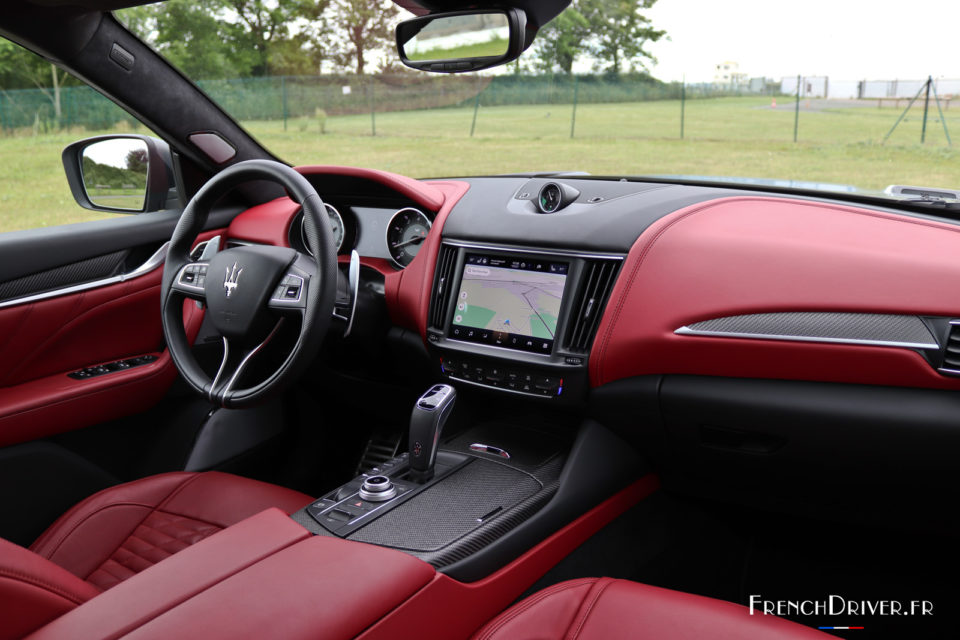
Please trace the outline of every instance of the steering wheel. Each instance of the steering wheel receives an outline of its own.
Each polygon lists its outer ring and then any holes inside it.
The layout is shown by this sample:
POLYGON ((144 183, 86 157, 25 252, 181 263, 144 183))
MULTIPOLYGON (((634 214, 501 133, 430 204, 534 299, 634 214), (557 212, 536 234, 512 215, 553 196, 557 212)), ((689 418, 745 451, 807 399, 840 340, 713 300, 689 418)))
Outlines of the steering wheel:
POLYGON ((241 408, 255 405, 293 380, 317 354, 329 327, 334 309, 338 273, 332 231, 326 221, 324 204, 312 185, 301 175, 288 166, 269 160, 251 160, 238 163, 218 173, 197 192, 185 209, 173 233, 166 256, 161 289, 163 332, 174 364, 190 386, 215 404, 228 408, 241 408), (215 202, 237 185, 253 180, 266 180, 280 184, 303 209, 305 239, 314 252, 312 258, 289 248, 262 245, 240 246, 218 252, 208 261, 191 260, 191 248, 206 222, 215 202), (212 380, 201 368, 191 352, 183 323, 183 300, 197 300, 206 304, 209 321, 223 340, 224 354, 219 368, 212 380), (247 388, 237 388, 249 363, 277 334, 283 323, 300 320, 298 338, 278 369, 261 382, 247 388))

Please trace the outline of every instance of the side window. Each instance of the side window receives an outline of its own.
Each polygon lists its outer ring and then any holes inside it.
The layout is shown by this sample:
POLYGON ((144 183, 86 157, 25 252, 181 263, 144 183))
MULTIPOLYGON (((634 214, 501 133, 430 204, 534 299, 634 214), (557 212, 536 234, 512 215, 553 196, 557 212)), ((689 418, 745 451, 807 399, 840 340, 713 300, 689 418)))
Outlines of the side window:
POLYGON ((145 199, 146 169, 151 141, 139 139, 154 135, 144 125, 104 96, 46 60, 10 41, 0 38, 0 232, 31 229, 106 218, 149 210, 145 199), (79 140, 104 135, 130 136, 76 150, 75 159, 78 165, 76 175, 89 193, 86 206, 106 208, 110 211, 97 211, 82 207, 73 193, 62 160, 64 149, 79 140))

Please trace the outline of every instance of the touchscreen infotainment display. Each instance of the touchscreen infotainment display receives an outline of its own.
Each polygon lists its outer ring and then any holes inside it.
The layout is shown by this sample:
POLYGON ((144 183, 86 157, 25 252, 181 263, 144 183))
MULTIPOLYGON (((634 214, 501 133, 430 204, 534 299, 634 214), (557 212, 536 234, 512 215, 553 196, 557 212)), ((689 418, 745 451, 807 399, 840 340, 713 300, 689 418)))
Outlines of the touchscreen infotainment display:
POLYGON ((551 353, 555 338, 563 294, 570 263, 557 261, 478 254, 466 254, 460 289, 457 294, 450 333, 450 338, 546 354, 551 353))

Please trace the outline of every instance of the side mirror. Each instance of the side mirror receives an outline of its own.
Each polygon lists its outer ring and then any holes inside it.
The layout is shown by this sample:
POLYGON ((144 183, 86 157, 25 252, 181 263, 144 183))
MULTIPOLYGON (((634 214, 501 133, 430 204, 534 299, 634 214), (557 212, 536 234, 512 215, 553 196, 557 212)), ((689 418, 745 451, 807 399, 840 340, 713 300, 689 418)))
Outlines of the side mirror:
POLYGON ((532 42, 532 32, 528 34, 526 16, 522 10, 513 8, 502 10, 484 10, 437 13, 405 21, 397 25, 396 32, 398 52, 403 63, 412 68, 434 72, 455 73, 479 70, 504 64, 517 58, 532 42))
POLYGON ((173 175, 171 152, 164 141, 148 136, 120 134, 94 137, 78 141, 66 147, 62 154, 62 161, 73 196, 80 206, 91 210, 133 213, 155 211, 179 207, 179 200, 173 175))

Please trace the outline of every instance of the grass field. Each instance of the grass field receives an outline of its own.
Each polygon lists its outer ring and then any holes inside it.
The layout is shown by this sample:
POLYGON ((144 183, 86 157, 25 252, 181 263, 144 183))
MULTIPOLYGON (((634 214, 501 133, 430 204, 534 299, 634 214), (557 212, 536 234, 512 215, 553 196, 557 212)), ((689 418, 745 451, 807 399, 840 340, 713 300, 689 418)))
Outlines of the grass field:
MULTIPOLYGON (((846 184, 877 190, 894 183, 960 188, 960 148, 949 147, 935 110, 930 113, 926 145, 920 145, 921 112, 915 108, 884 146, 879 143, 901 113, 898 109, 820 101, 804 104, 799 117, 799 143, 793 143, 794 111, 790 101, 771 109, 769 97, 688 99, 685 109, 685 139, 680 139, 680 105, 678 101, 578 105, 574 139, 570 138, 572 105, 540 105, 479 108, 474 137, 470 137, 473 108, 376 113, 374 137, 370 114, 328 117, 323 135, 317 119, 280 121, 251 121, 242 124, 275 155, 294 164, 342 164, 375 168, 417 177, 430 177, 552 170, 576 170, 601 175, 678 174, 760 177, 846 184)), ((101 132, 74 131, 49 135, 0 138, 0 231, 55 225, 110 216, 80 209, 73 201, 61 167, 60 150, 71 141, 101 132)), ((945 111, 947 125, 960 144, 960 110, 945 111)))

